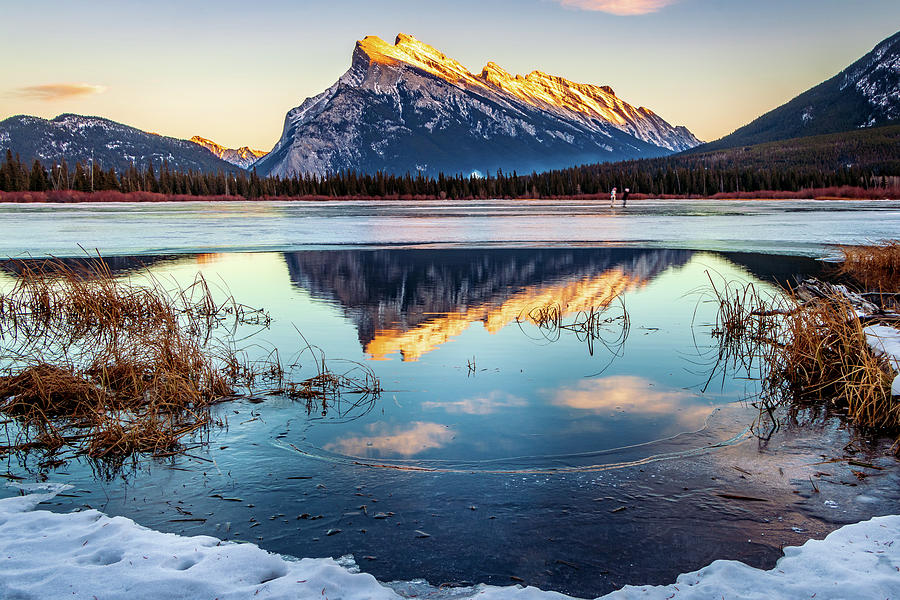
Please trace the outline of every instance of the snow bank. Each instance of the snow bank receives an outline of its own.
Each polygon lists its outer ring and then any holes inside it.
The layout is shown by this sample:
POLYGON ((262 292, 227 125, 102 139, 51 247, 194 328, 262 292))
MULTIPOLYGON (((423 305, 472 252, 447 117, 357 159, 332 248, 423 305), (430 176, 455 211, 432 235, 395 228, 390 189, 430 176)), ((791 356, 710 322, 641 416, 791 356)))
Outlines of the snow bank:
MULTIPOLYGON (((864 328, 868 345, 878 355, 886 357, 893 367, 895 371, 900 371, 900 330, 893 327, 882 325, 871 325, 864 328)), ((893 381, 892 386, 892 395, 896 396, 900 395, 900 374, 898 374, 893 381)))
MULTIPOLYGON (((225 542, 208 536, 186 537, 149 530, 124 517, 109 517, 95 510, 62 514, 36 509, 37 504, 52 497, 69 486, 53 484, 22 486, 32 494, 0 500, 0 598, 22 600, 63 598, 116 600, 164 599, 268 599, 327 598, 331 600, 396 599, 413 594, 420 598, 507 600, 543 600, 568 598, 564 595, 532 588, 480 586, 442 591, 418 582, 383 585, 370 575, 357 572, 350 562, 325 559, 294 560, 267 552, 254 545, 225 542)), ((783 598, 900 598, 900 542, 900 516, 889 516, 843 527, 821 541, 811 540, 802 546, 785 548, 785 555, 772 571, 762 571, 734 561, 717 561, 699 571, 679 576, 676 583, 668 586, 628 586, 605 597, 614 600, 636 599, 783 598)))

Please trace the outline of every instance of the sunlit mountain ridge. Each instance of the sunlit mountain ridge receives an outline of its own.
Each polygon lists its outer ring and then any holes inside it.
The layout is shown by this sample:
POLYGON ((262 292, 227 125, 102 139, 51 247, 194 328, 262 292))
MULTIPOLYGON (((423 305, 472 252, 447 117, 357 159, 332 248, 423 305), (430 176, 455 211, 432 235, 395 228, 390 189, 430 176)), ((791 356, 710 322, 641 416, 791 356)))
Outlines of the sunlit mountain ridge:
POLYGON ((199 136, 192 136, 190 141, 205 148, 221 159, 245 169, 249 168, 252 164, 267 153, 261 150, 252 149, 246 146, 238 148, 226 148, 206 138, 199 136))
POLYGON ((498 170, 523 172, 622 159, 656 157, 693 147, 701 142, 685 128, 673 126, 647 108, 636 108, 616 96, 610 87, 576 83, 536 71, 526 76, 511 75, 492 62, 476 75, 457 61, 411 36, 400 33, 392 45, 372 35, 356 43, 349 70, 324 92, 308 99, 287 113, 282 136, 271 152, 254 165, 261 174, 284 176, 309 173, 321 175, 340 171, 409 173, 488 173, 498 170))

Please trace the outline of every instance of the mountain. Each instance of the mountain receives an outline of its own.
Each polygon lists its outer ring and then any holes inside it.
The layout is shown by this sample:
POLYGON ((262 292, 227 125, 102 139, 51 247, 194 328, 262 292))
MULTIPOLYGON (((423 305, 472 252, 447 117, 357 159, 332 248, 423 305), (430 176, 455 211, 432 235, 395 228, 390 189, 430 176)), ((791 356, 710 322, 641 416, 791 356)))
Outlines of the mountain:
POLYGON ((221 159, 238 166, 243 169, 247 169, 256 161, 267 154, 265 151, 257 150, 244 146, 236 149, 226 148, 208 139, 198 136, 193 136, 190 141, 205 148, 221 159))
POLYGON ((0 122, 0 152, 11 151, 27 163, 37 157, 47 168, 64 160, 72 166, 77 161, 87 165, 93 153, 94 161, 105 170, 111 167, 121 173, 133 164, 143 170, 151 159, 157 171, 165 159, 171 168, 181 171, 232 172, 237 169, 234 165, 219 158, 206 149, 189 141, 150 133, 103 118, 70 114, 63 114, 51 120, 25 115, 13 116, 0 122))
POLYGON ((873 50, 832 78, 814 87, 725 137, 694 149, 702 151, 749 145, 779 140, 832 133, 889 124, 900 124, 900 31, 880 43, 873 50))
POLYGON ((455 60, 408 35, 399 34, 393 46, 372 35, 356 43, 349 70, 324 92, 308 99, 287 113, 282 137, 272 151, 254 165, 264 175, 322 174, 341 170, 444 173, 542 170, 582 163, 664 155, 696 146, 700 141, 684 127, 674 127, 647 108, 636 108, 617 97, 611 88, 577 83, 536 71, 524 76, 510 74, 491 62, 475 75, 455 60))

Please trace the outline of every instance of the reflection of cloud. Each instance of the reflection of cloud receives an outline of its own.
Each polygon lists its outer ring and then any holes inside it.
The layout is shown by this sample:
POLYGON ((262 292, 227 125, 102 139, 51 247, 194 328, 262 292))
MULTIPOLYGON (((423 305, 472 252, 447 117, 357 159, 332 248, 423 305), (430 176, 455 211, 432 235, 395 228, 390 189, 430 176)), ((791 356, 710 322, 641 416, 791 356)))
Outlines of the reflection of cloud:
POLYGON ((99 94, 105 92, 107 88, 105 86, 88 84, 89 83, 78 82, 74 83, 56 83, 22 87, 15 90, 12 95, 40 100, 50 101, 70 98, 80 96, 85 96, 99 94))
POLYGON ((650 380, 636 376, 613 376, 605 378, 586 380, 573 387, 556 390, 552 401, 554 405, 588 411, 599 414, 619 410, 626 413, 649 415, 671 415, 681 422, 692 423, 703 420, 712 410, 707 406, 692 404, 696 396, 684 390, 674 389, 656 389, 650 380))
POLYGON ((485 396, 445 402, 431 401, 423 402, 421 406, 426 409, 435 408, 443 409, 449 413, 460 413, 474 415, 484 415, 493 413, 502 408, 519 407, 526 406, 527 402, 522 398, 506 392, 496 390, 485 396))
POLYGON ((366 426, 372 436, 360 436, 341 439, 323 446, 326 450, 350 456, 371 456, 374 450, 380 455, 397 455, 408 457, 430 449, 443 447, 453 438, 453 432, 448 427, 436 423, 424 422, 411 422, 405 430, 403 426, 395 427, 390 432, 384 423, 374 423, 366 426))
POLYGON ((583 10, 600 11, 618 15, 640 15, 658 11, 666 6, 673 4, 679 0, 556 0, 564 6, 578 8, 583 10))

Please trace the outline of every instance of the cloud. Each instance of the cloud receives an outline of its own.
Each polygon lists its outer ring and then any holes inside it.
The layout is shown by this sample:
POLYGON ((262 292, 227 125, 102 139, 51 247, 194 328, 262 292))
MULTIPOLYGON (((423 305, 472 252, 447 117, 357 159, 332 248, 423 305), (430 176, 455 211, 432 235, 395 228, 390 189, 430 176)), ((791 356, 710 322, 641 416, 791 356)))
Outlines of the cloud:
POLYGON ((502 408, 522 407, 528 405, 525 400, 517 396, 501 391, 494 391, 484 396, 464 399, 456 401, 425 401, 420 405, 426 409, 443 409, 449 413, 459 413, 473 415, 484 415, 491 414, 502 408))
POLYGON ((618 412, 634 415, 653 416, 669 416, 680 423, 694 425, 702 423, 713 409, 700 402, 696 395, 681 389, 668 389, 642 377, 621 375, 583 381, 572 387, 556 390, 551 400, 554 405, 603 415, 618 412))
POLYGON ((647 14, 658 11, 667 6, 673 4, 679 0, 556 0, 564 6, 585 10, 606 12, 617 15, 626 16, 647 14))
POLYGON ((374 423, 367 426, 367 431, 373 435, 343 438, 323 446, 326 450, 346 455, 360 457, 391 457, 396 456, 409 457, 430 449, 441 448, 452 440, 454 433, 447 426, 428 422, 412 422, 405 428, 401 426, 390 428, 382 423, 374 423))
POLYGON ((87 96, 99 94, 105 92, 107 88, 104 86, 91 84, 80 82, 72 83, 56 83, 22 87, 15 90, 12 95, 27 98, 46 101, 52 101, 65 99, 82 96, 87 96))

